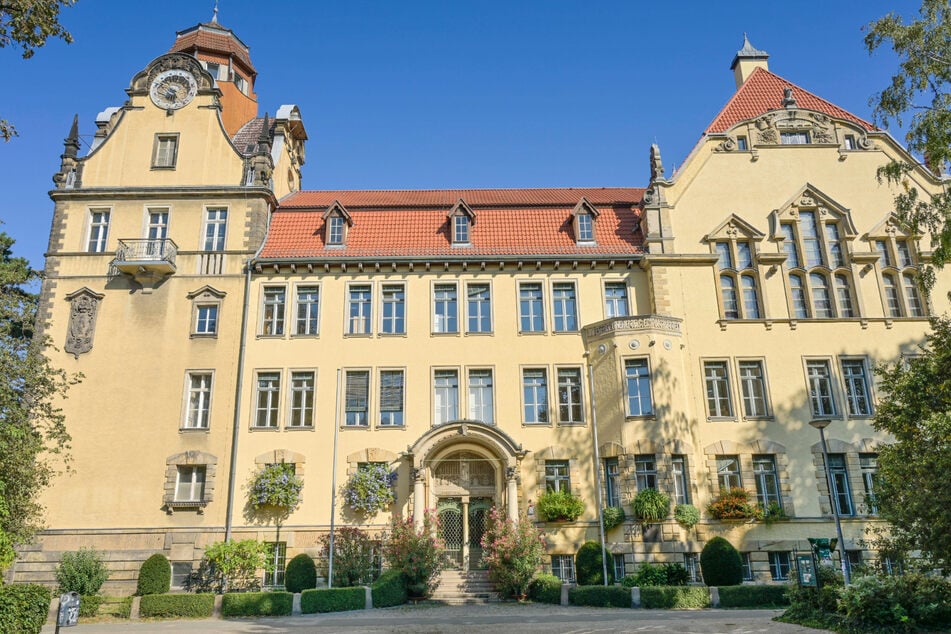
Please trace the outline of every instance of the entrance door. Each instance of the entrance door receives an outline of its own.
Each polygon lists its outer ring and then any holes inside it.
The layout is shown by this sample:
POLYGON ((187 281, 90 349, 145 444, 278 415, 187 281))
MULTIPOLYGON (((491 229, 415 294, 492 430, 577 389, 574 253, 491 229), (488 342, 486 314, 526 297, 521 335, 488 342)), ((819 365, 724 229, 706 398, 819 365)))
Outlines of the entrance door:
POLYGON ((483 551, 481 543, 486 527, 489 511, 492 507, 492 498, 440 498, 437 509, 440 524, 439 534, 445 545, 445 551, 452 565, 462 570, 483 569, 482 557, 483 551))
POLYGON ((469 504, 467 516, 468 524, 469 569, 485 569, 482 559, 483 552, 482 539, 485 533, 489 510, 493 507, 491 498, 473 498, 469 504))
POLYGON ((462 503, 460 498, 441 498, 436 509, 439 520, 439 530, 440 536, 445 546, 445 551, 453 567, 463 568, 464 561, 463 544, 464 521, 462 511, 462 503))

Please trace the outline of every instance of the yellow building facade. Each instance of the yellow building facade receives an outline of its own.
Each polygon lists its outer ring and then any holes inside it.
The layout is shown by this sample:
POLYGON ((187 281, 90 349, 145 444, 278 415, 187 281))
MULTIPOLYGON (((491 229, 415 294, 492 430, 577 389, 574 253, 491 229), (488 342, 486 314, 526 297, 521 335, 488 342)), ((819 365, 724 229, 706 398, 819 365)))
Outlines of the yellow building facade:
MULTIPOLYGON (((629 519, 604 535, 616 574, 631 573, 643 562, 680 562, 697 575, 697 556, 708 538, 722 534, 744 554, 748 581, 782 581, 810 537, 834 537, 831 504, 838 504, 851 563, 876 557, 861 541, 875 514, 871 500, 879 435, 870 424, 876 405, 874 366, 914 352, 928 330, 928 316, 948 310, 945 297, 922 295, 913 276, 928 256, 928 237, 909 234, 893 215, 893 190, 875 181, 876 168, 893 158, 914 161, 889 135, 769 71, 766 54, 745 43, 732 62, 738 90, 676 172, 667 176, 658 147, 650 148, 651 177, 645 188, 395 191, 307 191, 300 188, 306 133, 299 108, 287 104, 259 118, 249 49, 234 33, 213 21, 179 33, 172 48, 131 79, 127 103, 99 114, 94 148, 81 158, 75 123, 51 194, 55 207, 42 296, 43 331, 56 343, 55 364, 85 377, 62 404, 73 439, 73 466, 45 495, 49 526, 11 568, 13 580, 49 582, 61 552, 91 545, 104 552, 113 573, 106 591, 131 592, 140 562, 159 551, 172 560, 176 584, 198 563, 205 545, 230 537, 275 541, 275 530, 245 513, 246 482, 263 464, 290 463, 304 481, 303 502, 280 529, 281 552, 317 554, 332 521, 378 531, 395 515, 421 519, 428 508, 438 513, 450 553, 460 568, 479 567, 479 538, 490 506, 536 521, 547 537, 551 569, 568 581, 574 576, 571 557, 585 540, 598 539, 600 508, 621 505, 629 519), (353 513, 336 490, 363 465, 383 462, 396 473, 393 508, 369 518, 353 513), (740 487, 776 521, 716 519, 707 509, 723 488, 740 487), (582 498, 586 509, 575 521, 543 522, 537 502, 546 491, 565 489, 582 498), (631 519, 631 500, 651 487, 672 497, 669 517, 646 527, 631 519), (828 419, 830 491, 812 419, 828 419), (700 508, 701 522, 687 530, 672 515, 680 503, 700 508)), ((942 180, 921 166, 908 177, 923 192, 941 192, 942 180)))

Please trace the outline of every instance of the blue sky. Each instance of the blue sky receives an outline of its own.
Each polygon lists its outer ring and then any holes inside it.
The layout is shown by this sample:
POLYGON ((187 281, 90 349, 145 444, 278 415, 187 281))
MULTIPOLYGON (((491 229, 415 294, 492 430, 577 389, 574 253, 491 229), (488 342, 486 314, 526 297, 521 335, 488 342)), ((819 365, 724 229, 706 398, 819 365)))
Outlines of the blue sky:
MULTIPOLYGON (((767 2, 756 1, 651 3, 617 0, 404 1, 261 2, 221 0, 219 21, 248 43, 258 74, 257 89, 261 114, 288 102, 300 106, 309 136, 303 186, 308 189, 383 189, 582 186, 644 186, 647 182, 649 144, 659 143, 669 175, 736 89, 729 65, 746 31, 754 45, 768 52, 772 71, 862 117, 870 118, 869 98, 886 85, 898 62, 886 51, 871 57, 864 51, 862 26, 892 10, 912 18, 919 4, 905 1, 767 2)), ((169 0, 151 4, 115 0, 83 0, 61 13, 61 21, 75 36, 73 45, 51 42, 30 60, 21 60, 15 48, 0 49, 0 116, 14 121, 21 137, 0 146, 0 215, 4 230, 18 240, 14 250, 41 267, 53 209, 48 194, 73 114, 78 112, 83 140, 91 139, 97 112, 123 103, 130 78, 171 46, 177 31, 211 19, 213 1, 169 0)))

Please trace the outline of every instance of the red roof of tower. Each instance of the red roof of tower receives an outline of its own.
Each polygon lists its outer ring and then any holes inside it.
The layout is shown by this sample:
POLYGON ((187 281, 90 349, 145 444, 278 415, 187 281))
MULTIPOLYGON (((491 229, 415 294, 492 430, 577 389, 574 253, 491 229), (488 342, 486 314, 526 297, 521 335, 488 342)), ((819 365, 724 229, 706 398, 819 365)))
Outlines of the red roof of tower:
POLYGON ((190 52, 196 48, 208 52, 221 54, 226 56, 232 55, 244 65, 251 73, 256 73, 250 59, 249 48, 230 30, 217 23, 203 23, 176 33, 176 41, 168 52, 190 52))

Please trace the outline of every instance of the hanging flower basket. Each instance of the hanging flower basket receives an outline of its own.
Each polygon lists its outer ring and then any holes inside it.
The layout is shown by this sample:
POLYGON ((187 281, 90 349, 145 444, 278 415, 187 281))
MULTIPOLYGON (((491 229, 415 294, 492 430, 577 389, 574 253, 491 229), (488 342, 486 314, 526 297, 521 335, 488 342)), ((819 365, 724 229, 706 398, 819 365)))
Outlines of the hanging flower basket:
POLYGON ((389 466, 384 463, 372 463, 360 467, 342 488, 341 492, 347 505, 355 512, 365 515, 371 515, 389 508, 395 501, 395 485, 397 478, 397 473, 390 470, 389 466))

